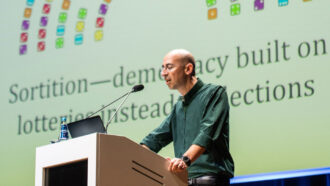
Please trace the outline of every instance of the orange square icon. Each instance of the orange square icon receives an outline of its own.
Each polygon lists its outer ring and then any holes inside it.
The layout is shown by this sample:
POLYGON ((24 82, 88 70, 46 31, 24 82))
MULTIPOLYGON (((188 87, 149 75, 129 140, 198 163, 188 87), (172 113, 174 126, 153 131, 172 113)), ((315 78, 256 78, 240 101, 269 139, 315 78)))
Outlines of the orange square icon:
POLYGON ((310 0, 303 0, 303 2, 308 2, 312 0, 310 0))
POLYGON ((107 3, 110 3, 112 1, 110 0, 103 0, 107 3))
POLYGON ((210 20, 218 18, 217 17, 217 8, 211 8, 213 9, 209 9, 208 12, 208 19, 210 20))
POLYGON ((30 8, 25 8, 24 15, 25 18, 30 18, 32 11, 32 9, 30 8))
POLYGON ((71 4, 70 0, 63 0, 62 7, 62 9, 67 10, 70 8, 70 4, 71 4))

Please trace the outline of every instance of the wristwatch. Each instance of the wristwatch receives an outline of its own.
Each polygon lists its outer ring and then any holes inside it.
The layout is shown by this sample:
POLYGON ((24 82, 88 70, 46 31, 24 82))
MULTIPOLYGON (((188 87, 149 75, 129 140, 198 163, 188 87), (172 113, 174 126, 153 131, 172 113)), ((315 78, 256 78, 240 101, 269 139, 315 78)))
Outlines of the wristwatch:
POLYGON ((187 165, 188 168, 191 164, 191 160, 188 158, 190 157, 184 156, 182 158, 183 162, 187 165))

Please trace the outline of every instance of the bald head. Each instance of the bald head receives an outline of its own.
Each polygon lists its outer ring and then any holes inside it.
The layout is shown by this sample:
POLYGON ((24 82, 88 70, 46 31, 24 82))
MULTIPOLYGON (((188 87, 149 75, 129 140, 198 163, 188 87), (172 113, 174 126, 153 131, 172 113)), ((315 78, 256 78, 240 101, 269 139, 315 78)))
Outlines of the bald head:
POLYGON ((185 65, 189 63, 191 63, 193 66, 193 70, 191 74, 193 76, 195 76, 195 60, 192 54, 188 50, 182 49, 175 49, 171 51, 164 57, 170 58, 174 58, 180 62, 185 65))

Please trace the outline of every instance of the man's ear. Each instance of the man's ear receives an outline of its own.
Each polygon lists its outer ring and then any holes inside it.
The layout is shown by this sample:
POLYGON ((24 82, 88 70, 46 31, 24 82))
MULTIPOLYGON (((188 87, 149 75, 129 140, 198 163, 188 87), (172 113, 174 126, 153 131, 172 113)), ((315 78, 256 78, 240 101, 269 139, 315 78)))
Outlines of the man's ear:
POLYGON ((185 65, 185 73, 186 75, 190 75, 193 71, 193 64, 189 63, 185 65))

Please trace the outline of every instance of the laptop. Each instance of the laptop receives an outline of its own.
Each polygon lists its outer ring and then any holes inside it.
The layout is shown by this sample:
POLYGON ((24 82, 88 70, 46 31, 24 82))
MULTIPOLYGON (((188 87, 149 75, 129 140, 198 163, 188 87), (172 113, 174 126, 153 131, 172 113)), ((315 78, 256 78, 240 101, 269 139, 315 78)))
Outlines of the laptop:
POLYGON ((100 116, 93 116, 95 117, 88 118, 81 120, 77 121, 67 124, 69 132, 71 136, 71 138, 74 138, 86 135, 93 133, 105 133, 106 135, 106 131, 100 116))

